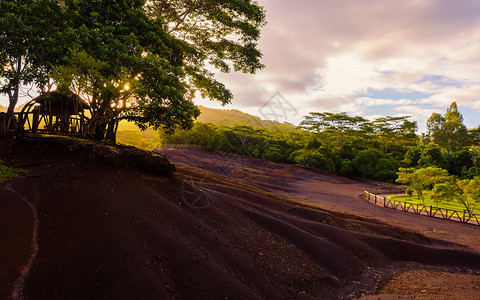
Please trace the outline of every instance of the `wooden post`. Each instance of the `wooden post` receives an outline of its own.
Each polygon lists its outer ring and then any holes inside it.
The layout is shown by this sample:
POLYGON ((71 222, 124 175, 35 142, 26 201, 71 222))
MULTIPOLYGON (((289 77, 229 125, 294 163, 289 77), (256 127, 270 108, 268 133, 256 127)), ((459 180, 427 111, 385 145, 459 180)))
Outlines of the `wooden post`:
POLYGON ((430 209, 429 216, 432 216, 432 206, 430 206, 430 209))
POLYGON ((11 116, 8 116, 7 114, 7 119, 6 128, 7 132, 10 128, 10 125, 12 120, 11 116))
POLYGON ((6 113, 0 113, 0 129, 2 134, 5 135, 7 133, 6 126, 6 113))
POLYGON ((40 117, 39 110, 37 107, 33 109, 33 114, 32 127, 32 131, 35 135, 36 134, 38 133, 38 129, 40 121, 39 122, 40 117))

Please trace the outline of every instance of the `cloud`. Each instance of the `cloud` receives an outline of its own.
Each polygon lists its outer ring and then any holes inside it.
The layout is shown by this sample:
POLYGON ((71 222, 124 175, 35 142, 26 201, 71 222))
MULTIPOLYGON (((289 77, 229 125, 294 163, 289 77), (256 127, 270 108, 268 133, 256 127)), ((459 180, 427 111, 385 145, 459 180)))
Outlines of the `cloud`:
MULTIPOLYGON (((259 45, 266 68, 254 75, 237 73, 218 74, 217 78, 233 91, 234 96, 233 105, 227 108, 236 108, 258 115, 258 109, 278 91, 303 115, 316 111, 346 112, 353 115, 374 115, 409 114, 421 125, 432 112, 444 112, 452 101, 456 101, 461 108, 470 109, 479 119, 480 100, 480 0, 420 0, 398 1, 372 0, 367 1, 349 0, 257 0, 266 10, 268 23, 263 30, 259 45)), ((197 99, 196 103, 213 107, 219 106, 212 102, 197 99)), ((301 116, 291 122, 300 123, 301 116)))
POLYGON ((258 0, 266 8, 268 25, 264 28, 259 45, 264 55, 263 62, 267 67, 254 75, 239 78, 233 77, 222 77, 235 94, 235 103, 242 107, 257 106, 271 94, 278 90, 288 99, 294 99, 301 112, 321 111, 344 112, 352 114, 366 114, 370 111, 377 111, 385 115, 395 113, 412 115, 412 119, 423 122, 428 113, 442 111, 453 101, 472 109, 480 109, 480 3, 476 1, 458 1, 453 6, 450 0, 372 1, 332 0, 319 1, 309 0, 258 0))
POLYGON ((0 105, 6 107, 9 105, 9 101, 7 96, 2 94, 0 94, 0 105))

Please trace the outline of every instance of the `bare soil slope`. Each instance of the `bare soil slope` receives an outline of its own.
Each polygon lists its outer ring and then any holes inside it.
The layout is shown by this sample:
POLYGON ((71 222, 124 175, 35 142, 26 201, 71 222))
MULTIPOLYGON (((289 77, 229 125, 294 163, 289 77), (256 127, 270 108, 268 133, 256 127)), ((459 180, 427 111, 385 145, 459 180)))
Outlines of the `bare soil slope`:
MULTIPOLYGON (((346 179, 328 176, 298 167, 272 164, 262 161, 219 156, 192 150, 160 150, 176 165, 177 171, 174 176, 158 175, 151 171, 125 170, 124 165, 101 162, 92 163, 90 157, 42 142, 18 142, 10 154, 4 154, 2 158, 15 165, 21 165, 29 171, 27 177, 0 184, 0 298, 49 299, 77 299, 94 298, 117 299, 216 299, 220 298, 241 299, 332 299, 351 298, 379 292, 398 270, 411 270, 425 268, 435 271, 452 272, 477 277, 480 270, 480 257, 477 246, 465 233, 458 244, 432 235, 428 237, 409 228, 403 229, 384 223, 381 216, 375 219, 367 218, 362 210, 361 184, 346 179)), ((475 289, 470 286, 468 296, 475 296, 475 289)), ((400 218, 398 224, 408 223, 400 218)), ((448 234, 457 234, 452 229, 448 234)), ((385 293, 396 293, 390 289, 385 293)))

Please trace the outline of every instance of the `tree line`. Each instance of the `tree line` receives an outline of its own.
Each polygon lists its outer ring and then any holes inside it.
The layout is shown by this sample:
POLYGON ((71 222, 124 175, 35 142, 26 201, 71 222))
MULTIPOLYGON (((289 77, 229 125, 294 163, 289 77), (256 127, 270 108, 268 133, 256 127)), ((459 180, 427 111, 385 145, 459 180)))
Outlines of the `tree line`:
POLYGON ((207 150, 267 159, 274 162, 298 164, 322 170, 329 173, 364 179, 395 183, 402 169, 414 170, 437 167, 452 175, 462 179, 471 179, 480 175, 480 150, 478 142, 479 129, 467 130, 462 117, 454 101, 445 115, 433 114, 427 123, 428 133, 417 136, 417 123, 409 120, 410 116, 384 117, 371 120, 356 116, 350 116, 345 113, 314 112, 305 117, 298 128, 281 124, 281 129, 269 129, 246 125, 215 125, 211 123, 197 122, 190 131, 180 130, 171 135, 160 132, 161 141, 165 144, 182 144, 197 145, 207 150), (434 119, 436 126, 430 126, 434 119))

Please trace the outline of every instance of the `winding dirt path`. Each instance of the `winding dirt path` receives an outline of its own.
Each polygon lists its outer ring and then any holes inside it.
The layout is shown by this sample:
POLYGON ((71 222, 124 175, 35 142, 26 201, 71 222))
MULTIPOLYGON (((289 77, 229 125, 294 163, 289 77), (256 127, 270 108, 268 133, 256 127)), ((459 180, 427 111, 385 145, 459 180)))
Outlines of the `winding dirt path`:
MULTIPOLYGON (((0 185, 0 299, 16 298, 31 299, 138 299, 352 299, 379 293, 405 295, 401 289, 418 274, 426 275, 419 284, 419 293, 434 293, 427 283, 444 282, 438 279, 448 273, 456 274, 445 279, 454 284, 467 277, 470 283, 461 294, 470 299, 480 299, 480 290, 476 282, 480 275, 480 257, 478 241, 479 228, 376 207, 360 197, 364 184, 343 178, 331 176, 290 165, 274 164, 261 160, 235 158, 191 150, 161 149, 176 166, 178 173, 170 177, 91 163, 88 150, 73 153, 55 143, 29 141, 18 144, 8 159, 12 165, 28 165, 29 176, 0 185)), ((436 299, 445 299, 450 294, 442 292, 436 299)), ((111 160, 125 160, 112 154, 111 160)))
POLYGON ((285 197, 295 202, 306 204, 339 213, 352 214, 361 217, 378 220, 387 224, 415 231, 423 234, 430 238, 441 239, 463 245, 480 253, 480 226, 469 225, 412 214, 376 206, 362 198, 363 191, 367 184, 346 178, 328 175, 296 166, 281 164, 275 164, 262 160, 224 156, 190 149, 160 149, 159 152, 164 153, 171 161, 176 163, 179 173, 190 173, 192 168, 200 168, 216 174, 221 177, 245 182, 262 188, 277 195, 285 197))
POLYGON ((38 239, 38 232, 39 220, 36 207, 34 206, 35 199, 29 201, 27 198, 21 195, 13 188, 11 184, 8 184, 6 188, 18 198, 22 200, 29 208, 31 212, 33 224, 32 225, 32 239, 30 245, 30 255, 27 260, 26 264, 21 267, 20 269, 18 278, 14 282, 12 291, 9 298, 15 300, 22 299, 22 291, 25 284, 25 280, 29 273, 37 256, 39 248, 38 239))
POLYGON ((38 219, 36 215, 36 211, 32 205, 22 197, 16 193, 12 186, 7 186, 9 187, 0 189, 0 230, 0 282, 5 283, 0 285, 0 299, 19 299, 25 278, 33 262, 38 250, 38 245, 36 240, 37 234, 38 219))
MULTIPOLYGON (((215 155, 210 153, 188 149, 161 149, 171 161, 176 163, 179 173, 188 174, 192 172, 192 168, 207 170, 226 180, 242 181, 262 188, 278 196, 287 198, 291 201, 328 210, 338 215, 353 215, 369 221, 374 220, 413 232, 417 232, 431 239, 444 241, 450 247, 480 252, 480 226, 469 225, 402 212, 377 206, 363 199, 362 195, 366 184, 340 177, 332 176, 294 166, 270 163, 260 160, 215 155)), ((456 269, 437 269, 415 264, 407 263, 380 272, 380 279, 375 284, 379 286, 374 295, 362 297, 363 293, 354 295, 366 300, 417 299, 480 299, 480 272, 456 269)), ((480 268, 472 262, 474 269, 480 268)))

